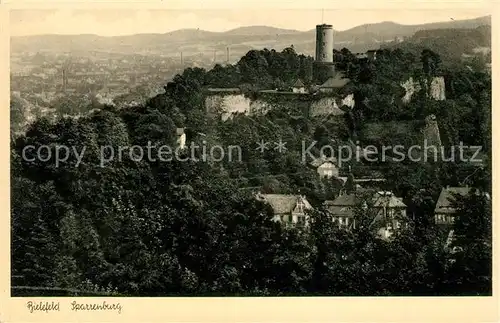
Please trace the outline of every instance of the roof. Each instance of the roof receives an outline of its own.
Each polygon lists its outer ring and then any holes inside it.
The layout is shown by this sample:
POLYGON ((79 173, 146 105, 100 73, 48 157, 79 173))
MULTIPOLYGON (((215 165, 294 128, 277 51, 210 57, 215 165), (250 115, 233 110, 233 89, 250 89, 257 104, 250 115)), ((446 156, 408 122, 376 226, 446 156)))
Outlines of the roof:
POLYGON ((345 86, 350 80, 347 78, 343 78, 343 76, 339 74, 338 73, 335 77, 331 77, 321 85, 320 84, 320 88, 339 88, 345 86))
MULTIPOLYGON (((361 195, 356 193, 345 194, 338 197, 334 200, 327 200, 324 204, 329 212, 334 215, 339 216, 353 217, 354 215, 353 210, 358 204, 362 202, 361 195)), ((407 208, 406 204, 403 203, 401 199, 396 197, 392 192, 378 192, 373 195, 373 199, 374 207, 381 208, 381 207, 396 208, 407 208)), ((370 190, 363 190, 362 192, 367 192, 370 190)))
POLYGON ((351 217, 355 216, 353 210, 356 205, 361 202, 359 194, 353 193, 347 194, 341 195, 334 200, 328 200, 324 202, 324 206, 325 205, 329 213, 338 216, 351 217))
POLYGON ((450 187, 446 188, 443 188, 439 196, 438 200, 436 204, 435 213, 446 213, 451 214, 456 212, 456 210, 453 206, 455 199, 455 195, 460 195, 465 196, 469 194, 470 188, 468 187, 450 187))
POLYGON ((305 197, 299 195, 277 194, 258 194, 257 198, 261 199, 268 203, 272 208, 275 214, 281 214, 290 213, 294 210, 299 199, 302 199, 306 209, 311 209, 312 207, 305 197))
POLYGON ((334 157, 326 157, 322 156, 322 157, 317 158, 310 163, 310 165, 314 167, 318 167, 327 162, 329 162, 335 164, 337 161, 338 160, 334 157))
POLYGON ((184 128, 176 128, 176 135, 181 135, 185 133, 184 128))
POLYGON ((303 87, 305 86, 301 79, 297 79, 293 85, 291 86, 297 88, 303 87))

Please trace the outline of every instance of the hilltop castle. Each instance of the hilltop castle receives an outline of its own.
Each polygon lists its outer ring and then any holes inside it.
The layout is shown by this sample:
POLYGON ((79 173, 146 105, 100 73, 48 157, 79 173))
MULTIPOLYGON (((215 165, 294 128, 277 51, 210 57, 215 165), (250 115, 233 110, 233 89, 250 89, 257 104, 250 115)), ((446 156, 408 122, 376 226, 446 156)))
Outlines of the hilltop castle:
POLYGON ((245 96, 239 88, 210 88, 206 90, 205 105, 207 113, 214 116, 218 115, 224 120, 237 113, 252 114, 265 113, 277 105, 288 106, 292 105, 302 111, 304 116, 312 117, 320 115, 339 115, 344 113, 342 106, 354 107, 354 96, 350 93, 341 93, 341 89, 350 81, 340 73, 336 73, 334 58, 334 47, 333 26, 326 24, 316 25, 316 47, 315 60, 313 64, 313 85, 309 87, 305 86, 302 80, 298 79, 288 86, 289 90, 271 89, 259 91, 255 97, 251 98, 245 96))
MULTIPOLYGON (((326 115, 340 115, 345 113, 346 109, 353 108, 355 104, 353 93, 349 93, 343 88, 351 81, 344 77, 343 73, 335 69, 334 44, 334 33, 333 26, 328 24, 316 25, 316 45, 315 58, 312 68, 312 85, 306 87, 300 78, 288 85, 288 90, 278 89, 261 90, 250 98, 238 88, 209 88, 205 93, 205 107, 208 114, 214 116, 218 116, 225 120, 236 114, 263 114, 277 106, 292 107, 301 111, 304 116, 311 117, 326 115)), ((444 77, 435 77, 430 83, 430 96, 436 100, 444 100, 444 77)), ((420 85, 416 83, 411 78, 407 81, 400 84, 406 91, 403 102, 409 102, 412 95, 420 90, 420 85)), ((359 54, 363 59, 376 60, 377 50, 370 50, 364 54, 359 54)))

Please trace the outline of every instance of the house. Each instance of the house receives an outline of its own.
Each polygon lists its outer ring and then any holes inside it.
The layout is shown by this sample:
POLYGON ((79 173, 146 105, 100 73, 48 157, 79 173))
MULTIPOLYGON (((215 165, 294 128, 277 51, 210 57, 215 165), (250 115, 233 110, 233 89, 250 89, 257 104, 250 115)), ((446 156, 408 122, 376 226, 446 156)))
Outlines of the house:
POLYGON ((338 177, 339 175, 339 169, 336 165, 337 161, 335 157, 321 157, 316 159, 310 163, 310 166, 315 169, 321 178, 327 178, 338 177))
POLYGON ((406 218, 406 210, 407 206, 403 203, 401 199, 395 196, 392 192, 380 191, 376 192, 372 195, 369 190, 358 190, 355 192, 341 195, 332 201, 326 201, 324 204, 328 213, 332 216, 333 221, 343 228, 351 228, 356 227, 355 209, 361 206, 372 211, 374 215, 371 225, 375 225, 379 226, 377 232, 381 238, 385 239, 389 238, 394 230, 401 227, 404 218, 406 218), (368 195, 368 199, 364 200, 364 195, 368 195), (369 195, 372 196, 370 201, 369 195))
POLYGON ((378 191, 374 197, 373 206, 377 211, 374 223, 382 223, 381 227, 377 231, 380 236, 385 239, 389 238, 392 234, 393 230, 401 228, 403 220, 407 217, 406 210, 407 207, 401 198, 396 197, 392 192, 382 191, 378 191))
POLYGON ((454 204, 458 195, 463 196, 467 196, 470 191, 470 187, 447 187, 442 189, 437 202, 434 213, 435 215, 435 223, 439 225, 449 225, 453 224, 454 220, 454 216, 456 213, 456 209, 454 208, 454 204))
POLYGON ((176 128, 176 141, 177 147, 182 150, 183 149, 186 147, 186 138, 185 129, 183 128, 176 128))
POLYGON ((360 195, 355 193, 348 194, 343 194, 338 197, 334 200, 328 200, 324 202, 327 211, 332 217, 333 222, 338 224, 339 227, 349 228, 350 226, 355 227, 355 216, 354 211, 357 206, 362 202, 360 195))
POLYGON ((306 93, 306 89, 304 84, 301 79, 297 79, 295 83, 292 86, 292 92, 295 93, 306 93))
POLYGON ((273 210, 274 214, 274 220, 282 223, 287 226, 291 225, 300 227, 304 227, 308 226, 309 221, 305 211, 313 209, 312 207, 305 197, 301 195, 277 194, 257 194, 257 199, 269 204, 273 210))

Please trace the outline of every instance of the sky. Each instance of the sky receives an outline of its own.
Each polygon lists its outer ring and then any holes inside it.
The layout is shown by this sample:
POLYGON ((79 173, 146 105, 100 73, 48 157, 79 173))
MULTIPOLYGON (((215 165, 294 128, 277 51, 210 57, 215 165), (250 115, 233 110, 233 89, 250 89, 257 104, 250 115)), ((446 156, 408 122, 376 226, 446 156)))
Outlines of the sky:
POLYGON ((243 26, 263 25, 296 30, 312 30, 316 24, 325 23, 332 24, 335 30, 345 30, 359 25, 384 21, 391 21, 402 24, 416 24, 474 18, 491 14, 487 9, 461 9, 445 10, 429 9, 425 10, 405 9, 338 9, 334 10, 324 9, 291 9, 261 8, 257 9, 253 8, 211 9, 188 10, 184 9, 173 10, 157 9, 112 9, 108 8, 76 9, 70 7, 55 9, 14 9, 10 11, 10 35, 17 36, 44 34, 95 34, 103 36, 110 36, 146 33, 162 33, 185 28, 197 28, 209 31, 224 31, 243 26))

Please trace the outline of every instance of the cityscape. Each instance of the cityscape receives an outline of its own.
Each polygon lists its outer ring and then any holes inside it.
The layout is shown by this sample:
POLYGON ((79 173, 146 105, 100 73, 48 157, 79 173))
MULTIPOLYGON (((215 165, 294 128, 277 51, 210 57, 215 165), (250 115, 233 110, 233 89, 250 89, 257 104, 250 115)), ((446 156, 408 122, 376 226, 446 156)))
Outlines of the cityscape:
MULTIPOLYGON (((167 33, 106 37, 94 35, 36 35, 11 37, 11 296, 21 296, 371 296, 492 296, 491 79, 491 16, 475 18, 415 25, 382 22, 340 31, 332 24, 316 20, 308 31, 261 26, 241 27, 220 33, 188 28, 167 33)), ((101 310, 118 310, 122 307, 99 305, 101 310)), ((77 311, 88 305, 74 302, 77 311)))

